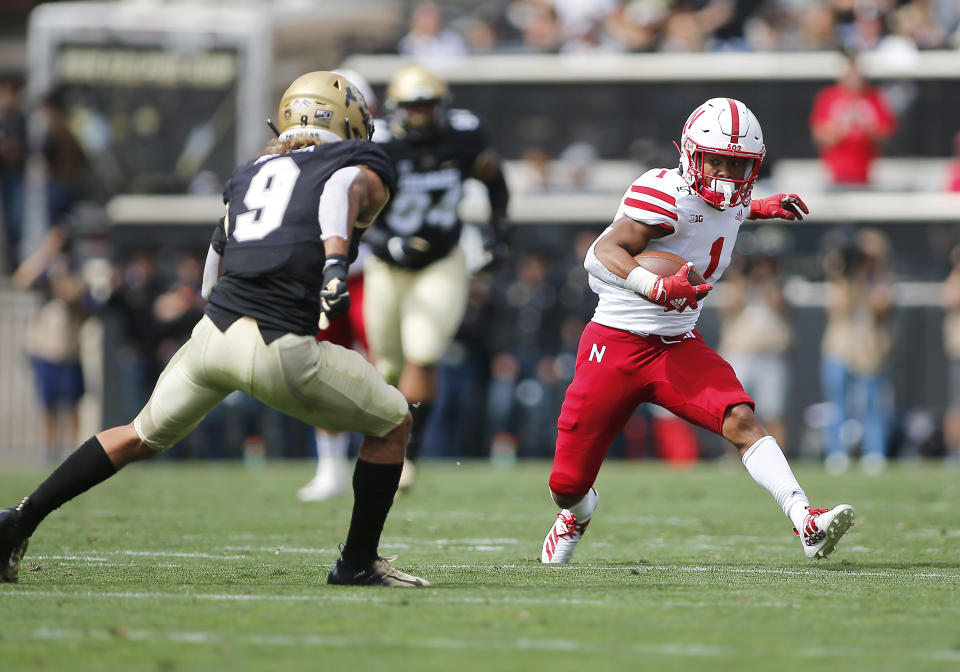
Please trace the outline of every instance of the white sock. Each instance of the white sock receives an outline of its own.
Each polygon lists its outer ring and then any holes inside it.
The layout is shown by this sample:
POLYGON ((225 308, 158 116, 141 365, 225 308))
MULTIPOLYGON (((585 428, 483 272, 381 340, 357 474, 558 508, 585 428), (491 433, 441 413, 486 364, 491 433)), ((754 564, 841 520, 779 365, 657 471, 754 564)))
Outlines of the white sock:
POLYGON ((779 445, 772 436, 765 436, 753 444, 742 456, 742 462, 754 480, 768 491, 772 495, 787 517, 791 519, 797 529, 802 529, 803 522, 809 502, 805 493, 796 479, 779 445))
POLYGON ((598 495, 595 489, 591 487, 589 491, 583 497, 580 501, 567 509, 576 517, 578 523, 585 522, 591 518, 598 504, 598 495))
POLYGON ((348 432, 334 433, 319 429, 315 429, 315 442, 318 459, 318 474, 323 462, 338 459, 346 459, 349 449, 350 435, 348 432))

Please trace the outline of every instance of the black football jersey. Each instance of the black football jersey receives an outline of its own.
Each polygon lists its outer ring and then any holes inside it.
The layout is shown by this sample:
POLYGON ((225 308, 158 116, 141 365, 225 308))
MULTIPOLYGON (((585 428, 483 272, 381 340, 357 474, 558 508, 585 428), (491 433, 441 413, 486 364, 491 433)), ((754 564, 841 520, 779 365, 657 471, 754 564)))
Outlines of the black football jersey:
POLYGON ((353 140, 313 146, 287 153, 262 156, 238 168, 223 190, 228 212, 214 236, 213 243, 216 248, 219 237, 223 253, 220 279, 210 295, 206 313, 222 331, 242 315, 256 320, 267 344, 284 333, 316 334, 319 315, 319 298, 325 257, 319 221, 319 200, 325 184, 334 172, 346 166, 365 165, 379 175, 391 193, 395 192, 395 174, 391 163, 381 147, 369 141, 353 140))
POLYGON ((397 171, 398 189, 372 227, 367 239, 374 254, 388 263, 414 269, 421 268, 447 255, 458 243, 462 227, 458 212, 463 193, 463 183, 470 175, 479 155, 488 148, 487 134, 480 121, 471 111, 455 109, 447 112, 448 123, 434 142, 420 146, 390 137, 381 141, 377 134, 388 135, 379 129, 373 137, 387 152, 397 171), (402 244, 414 237, 419 238, 412 246, 402 244), (401 247, 411 254, 400 253, 401 247))

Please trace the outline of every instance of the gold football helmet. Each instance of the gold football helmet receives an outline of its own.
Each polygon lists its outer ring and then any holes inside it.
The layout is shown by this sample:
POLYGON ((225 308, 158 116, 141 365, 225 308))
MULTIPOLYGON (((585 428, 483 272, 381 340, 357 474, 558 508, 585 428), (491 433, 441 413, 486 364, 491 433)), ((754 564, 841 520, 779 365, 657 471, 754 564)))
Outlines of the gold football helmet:
POLYGON ((281 98, 278 113, 278 123, 279 139, 284 140, 296 137, 312 137, 331 142, 347 139, 369 140, 373 132, 373 123, 365 99, 359 89, 344 76, 326 71, 315 71, 300 76, 288 87, 281 98))
POLYGON ((431 139, 446 122, 446 107, 450 98, 449 88, 445 82, 419 65, 408 65, 396 72, 387 88, 385 105, 388 115, 391 134, 395 137, 413 142, 421 142, 431 139))

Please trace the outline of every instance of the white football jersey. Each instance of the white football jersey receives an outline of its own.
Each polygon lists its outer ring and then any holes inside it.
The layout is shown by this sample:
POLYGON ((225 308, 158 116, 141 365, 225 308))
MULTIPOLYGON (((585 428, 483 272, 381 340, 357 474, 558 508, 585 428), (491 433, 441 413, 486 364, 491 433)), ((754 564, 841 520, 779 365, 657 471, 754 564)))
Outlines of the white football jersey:
MULTIPOLYGON (((646 249, 668 251, 690 261, 709 283, 715 284, 729 264, 740 225, 749 215, 749 203, 720 211, 710 206, 693 192, 676 169, 652 169, 636 179, 623 196, 614 221, 626 216, 643 223, 664 228, 671 233, 650 243, 646 249)), ((637 333, 676 336, 694 329, 706 298, 700 301, 697 309, 686 308, 682 313, 670 311, 641 297, 633 291, 607 283, 591 274, 588 285, 600 297, 593 320, 604 325, 637 333)), ((598 240, 613 229, 607 228, 598 240)))

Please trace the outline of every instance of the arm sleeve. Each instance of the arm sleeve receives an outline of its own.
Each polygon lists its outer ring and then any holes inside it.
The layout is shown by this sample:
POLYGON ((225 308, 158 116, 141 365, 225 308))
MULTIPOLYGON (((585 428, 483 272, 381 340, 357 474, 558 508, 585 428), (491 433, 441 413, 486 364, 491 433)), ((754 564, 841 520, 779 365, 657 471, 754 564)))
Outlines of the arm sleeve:
POLYGON ((220 266, 227 242, 227 238, 225 232, 225 219, 221 218, 214 230, 208 250, 204 266, 202 280, 201 295, 203 299, 207 300, 219 280, 220 266))
POLYGON ((361 170, 356 166, 347 166, 336 171, 326 180, 319 200, 318 213, 318 219, 321 230, 321 240, 325 241, 330 238, 337 237, 347 240, 350 236, 349 208, 350 204, 349 198, 350 187, 361 170))

